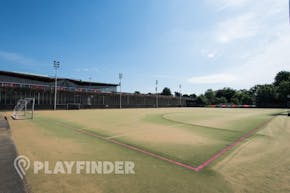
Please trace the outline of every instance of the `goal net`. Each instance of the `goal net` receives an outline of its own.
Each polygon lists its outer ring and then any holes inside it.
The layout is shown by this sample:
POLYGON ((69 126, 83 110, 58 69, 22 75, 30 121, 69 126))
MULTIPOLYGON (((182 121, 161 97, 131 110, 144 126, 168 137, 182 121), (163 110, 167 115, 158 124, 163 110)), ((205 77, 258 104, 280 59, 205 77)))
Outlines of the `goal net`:
POLYGON ((67 106, 67 110, 79 110, 81 105, 79 104, 81 103, 68 103, 67 106))
POLYGON ((29 119, 33 119, 34 117, 34 111, 35 99, 33 98, 24 98, 19 100, 14 108, 12 116, 12 118, 18 120, 29 119))

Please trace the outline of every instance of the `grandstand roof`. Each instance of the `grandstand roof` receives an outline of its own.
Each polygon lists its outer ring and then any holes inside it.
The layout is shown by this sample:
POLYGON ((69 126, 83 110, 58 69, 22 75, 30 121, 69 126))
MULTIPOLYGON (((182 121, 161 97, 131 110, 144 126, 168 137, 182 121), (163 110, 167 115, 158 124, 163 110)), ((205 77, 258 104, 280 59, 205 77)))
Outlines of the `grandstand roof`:
MULTIPOLYGON (((28 73, 17 72, 7 71, 1 71, 0 69, 0 75, 9 76, 16 78, 22 78, 36 81, 40 81, 49 83, 54 82, 55 79, 52 77, 41 75, 34 74, 28 73)), ((66 80, 72 82, 77 85, 84 86, 118 86, 118 84, 104 83, 94 82, 78 80, 74 79, 66 78, 61 78, 61 77, 57 79, 60 80, 66 80)))

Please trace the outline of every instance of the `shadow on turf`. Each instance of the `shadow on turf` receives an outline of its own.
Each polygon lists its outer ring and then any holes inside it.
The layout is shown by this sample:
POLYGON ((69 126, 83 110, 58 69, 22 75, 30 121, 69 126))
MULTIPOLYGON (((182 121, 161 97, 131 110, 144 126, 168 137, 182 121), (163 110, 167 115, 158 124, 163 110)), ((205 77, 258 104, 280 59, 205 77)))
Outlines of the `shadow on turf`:
POLYGON ((288 112, 280 112, 278 113, 274 113, 270 115, 272 116, 288 116, 288 112))

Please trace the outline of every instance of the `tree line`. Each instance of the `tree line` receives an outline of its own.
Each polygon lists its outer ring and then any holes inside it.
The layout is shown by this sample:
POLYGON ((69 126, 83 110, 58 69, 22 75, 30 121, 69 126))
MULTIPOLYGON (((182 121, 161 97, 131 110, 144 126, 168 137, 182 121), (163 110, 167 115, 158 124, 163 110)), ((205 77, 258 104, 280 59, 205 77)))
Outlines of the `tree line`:
MULTIPOLYGON (((231 88, 226 88, 215 90, 209 89, 204 93, 197 96, 196 94, 184 94, 183 97, 191 98, 194 103, 193 105, 198 106, 210 105, 219 104, 252 105, 256 105, 258 107, 283 107, 287 106, 287 98, 290 94, 290 71, 282 71, 276 74, 273 84, 268 84, 256 85, 249 89, 244 89, 238 90, 231 88)), ((159 95, 173 96, 171 90, 167 87, 165 87, 159 95)), ((180 96, 180 92, 175 92, 175 96, 178 97, 180 96)))

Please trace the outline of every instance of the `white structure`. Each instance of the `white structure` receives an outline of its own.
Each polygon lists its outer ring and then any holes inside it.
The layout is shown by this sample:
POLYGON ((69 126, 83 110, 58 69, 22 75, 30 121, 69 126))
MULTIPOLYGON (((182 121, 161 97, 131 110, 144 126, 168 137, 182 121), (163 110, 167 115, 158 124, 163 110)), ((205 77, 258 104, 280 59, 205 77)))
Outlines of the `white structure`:
POLYGON ((33 98, 24 98, 19 100, 14 108, 13 112, 12 117, 17 120, 22 119, 33 119, 34 117, 34 111, 35 99, 33 98))

